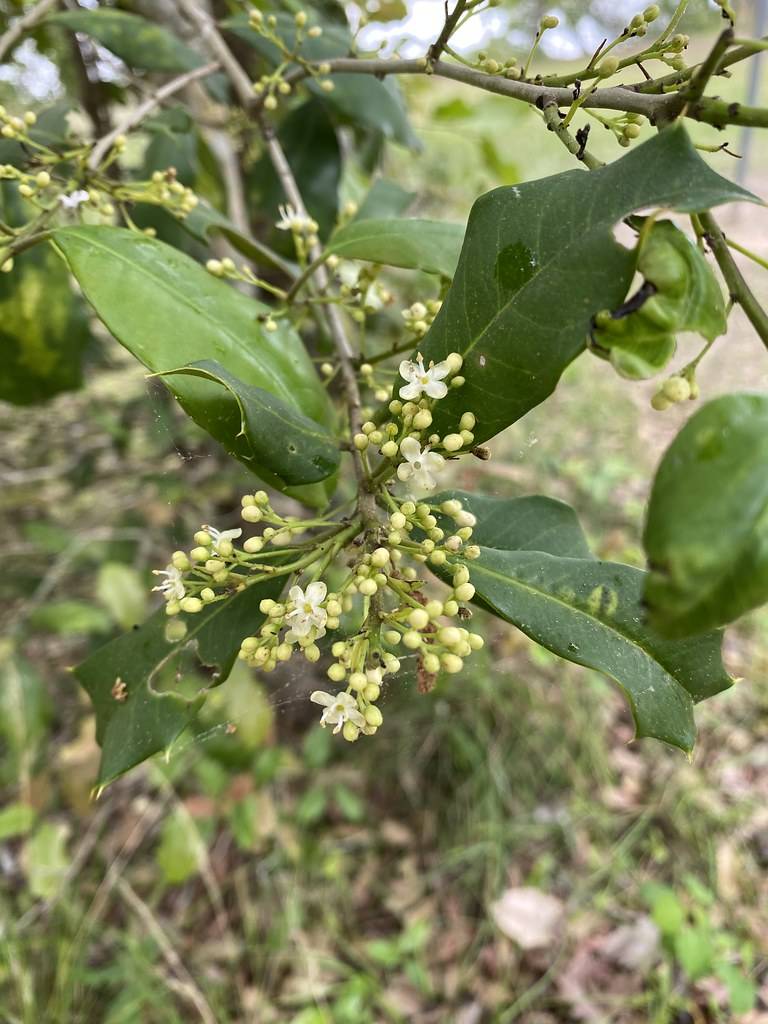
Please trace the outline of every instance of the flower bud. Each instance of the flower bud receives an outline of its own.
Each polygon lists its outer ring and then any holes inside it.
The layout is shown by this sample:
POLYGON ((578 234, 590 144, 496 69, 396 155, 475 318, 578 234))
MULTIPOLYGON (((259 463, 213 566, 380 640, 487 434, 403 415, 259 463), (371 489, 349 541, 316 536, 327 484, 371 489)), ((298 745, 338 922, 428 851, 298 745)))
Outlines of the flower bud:
POLYGON ((650 23, 657 19, 660 13, 660 6, 653 4, 643 10, 643 17, 646 23, 650 23))
POLYGON ((379 684, 369 683, 363 691, 363 697, 368 701, 374 702, 379 698, 381 691, 379 684))
POLYGON ((402 636, 402 642, 408 649, 416 649, 421 646, 422 640, 420 633, 414 630, 409 630, 402 636))
POLYGON ((436 674, 440 669, 440 659, 435 653, 428 653, 424 655, 422 664, 425 670, 429 673, 436 674))
POLYGON ((368 683, 366 676, 363 672, 358 671, 351 674, 348 681, 351 688, 356 691, 363 691, 368 683))
POLYGON ((600 77, 608 77, 616 73, 619 67, 619 59, 614 56, 608 56, 601 61, 597 68, 598 73, 600 77))
POLYGON ((173 619, 166 624, 164 633, 166 642, 171 643, 178 642, 184 639, 187 633, 187 625, 182 619, 173 619))
POLYGON ((267 616, 276 605, 276 602, 272 599, 261 599, 259 606, 259 610, 267 616))
POLYGON ((209 550, 207 547, 197 546, 190 551, 189 556, 191 561, 196 562, 205 561, 209 555, 209 550))
POLYGON ((392 440, 388 440, 381 446, 381 454, 387 458, 391 459, 396 457, 398 453, 398 446, 396 442, 392 440))
POLYGON ((264 548, 264 543, 261 537, 251 537, 244 542, 243 547, 246 553, 252 554, 260 552, 264 548))
POLYGON ((426 409, 422 409, 414 416, 413 425, 416 429, 421 430, 426 429, 432 424, 432 415, 430 411, 426 409))
POLYGON ((354 434, 353 441, 354 447, 361 452, 366 450, 369 445, 369 440, 366 434, 360 433, 354 434))
POLYGON ((216 599, 216 595, 214 590, 209 587, 201 589, 200 596, 204 603, 210 603, 216 599))
POLYGON ((559 24, 559 17, 552 15, 546 15, 541 20, 540 25, 541 31, 557 28, 559 24))
POLYGON ((425 608, 418 608, 411 611, 408 617, 409 624, 416 630, 423 630, 429 625, 430 619, 429 614, 425 608))
POLYGON ((383 720, 383 716, 379 708, 374 706, 370 706, 365 709, 364 716, 366 722, 370 725, 377 727, 381 726, 383 720))
POLYGON ((303 654, 306 660, 312 663, 318 662, 321 653, 319 648, 316 644, 312 643, 303 648, 303 654))
POLYGON ((177 569, 183 572, 190 568, 190 561, 187 555, 184 551, 179 550, 174 552, 171 558, 171 564, 177 569))
POLYGON ((686 378, 679 376, 672 376, 662 384, 662 393, 671 403, 677 403, 689 400, 691 391, 690 384, 686 378))
POLYGON ((475 588, 472 584, 467 582, 462 584, 455 588, 454 592, 455 598, 459 601, 466 602, 471 600, 475 594, 475 588))
POLYGON ((384 641, 388 644, 392 646, 397 645, 400 641, 400 635, 398 631, 394 630, 386 630, 383 635, 384 641))
POLYGON ((334 682, 342 682, 346 675, 346 671, 343 666, 338 663, 335 663, 328 667, 327 673, 328 677, 334 682))
POLYGON ((440 663, 443 669, 450 674, 455 674, 459 672, 463 669, 463 662, 460 657, 452 653, 444 653, 440 658, 440 663))
POLYGON ((442 440, 442 444, 445 449, 450 452, 455 452, 460 450, 464 445, 464 441, 460 434, 453 433, 445 436, 442 440))
POLYGON ((352 742, 356 741, 358 738, 361 730, 355 724, 350 721, 345 721, 342 730, 342 734, 345 740, 352 742))
POLYGON ((455 351, 447 355, 445 362, 448 364, 449 369, 451 373, 457 373, 461 368, 463 364, 463 359, 461 355, 455 351))
POLYGON ((191 597, 184 597, 179 603, 180 608, 184 612, 192 614, 200 612, 203 607, 203 603, 199 598, 191 597))
POLYGON ((360 593, 365 596, 372 596, 376 594, 378 590, 378 586, 374 580, 369 578, 361 581, 358 587, 360 593))

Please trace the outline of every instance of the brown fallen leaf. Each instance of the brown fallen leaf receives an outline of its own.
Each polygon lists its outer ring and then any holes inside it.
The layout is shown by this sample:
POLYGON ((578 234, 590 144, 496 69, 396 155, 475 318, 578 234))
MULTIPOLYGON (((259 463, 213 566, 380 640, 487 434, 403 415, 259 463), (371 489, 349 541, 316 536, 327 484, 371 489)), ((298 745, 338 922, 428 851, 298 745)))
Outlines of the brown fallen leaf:
POLYGON ((561 925, 564 915, 564 905, 559 899, 537 888, 531 887, 508 888, 498 900, 491 905, 490 912, 497 927, 508 937, 524 950, 538 949, 549 947, 559 938, 561 925))

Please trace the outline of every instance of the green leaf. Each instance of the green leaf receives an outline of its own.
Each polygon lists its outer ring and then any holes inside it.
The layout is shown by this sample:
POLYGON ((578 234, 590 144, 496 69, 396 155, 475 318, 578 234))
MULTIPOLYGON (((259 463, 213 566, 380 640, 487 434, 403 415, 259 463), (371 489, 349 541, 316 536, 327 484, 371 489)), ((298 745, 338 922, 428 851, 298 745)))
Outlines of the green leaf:
POLYGON ((53 632, 64 636, 88 633, 106 633, 112 628, 112 619, 103 609, 84 601, 73 599, 66 599, 48 603, 35 610, 30 617, 30 624, 35 628, 53 632))
POLYGON ((644 288, 652 287, 653 293, 631 312, 620 307, 604 325, 593 330, 591 340, 593 351, 607 354, 619 373, 633 379, 645 379, 660 371, 674 354, 677 334, 685 331, 696 332, 711 342, 727 328, 725 306, 719 284, 703 253, 671 221, 659 221, 651 226, 640 243, 637 270, 645 279, 644 288))
POLYGON ((688 926, 681 929, 674 937, 674 949, 676 957, 689 979, 694 981, 712 972, 714 964, 715 953, 710 932, 704 928, 697 928, 688 926))
POLYGON ((46 400, 62 392, 80 388, 82 381, 82 355, 91 338, 85 304, 73 293, 66 267, 49 245, 39 245, 17 256, 12 272, 0 274, 0 347, 3 357, 0 367, 0 400, 25 405, 46 400))
POLYGON ((107 562, 100 565, 96 586, 96 593, 99 601, 109 612, 116 623, 123 629, 128 629, 145 617, 147 608, 147 591, 141 576, 133 567, 117 562, 107 562))
POLYGON ((130 67, 148 71, 178 73, 190 70, 204 64, 203 58, 164 28, 137 15, 112 9, 100 8, 95 10, 69 11, 49 15, 46 21, 89 35, 110 50, 130 67))
POLYGON ((405 212, 415 198, 415 194, 404 189, 396 182, 383 178, 378 178, 373 184, 362 202, 353 221, 357 221, 395 217, 405 212))
POLYGON ((183 374, 214 383, 214 388, 204 388, 201 394, 190 399, 189 395, 179 397, 180 402, 191 417, 223 445, 228 452, 247 465, 250 461, 267 470, 285 486, 317 482, 327 478, 338 469, 341 451, 332 436, 307 417, 263 389, 246 385, 228 372, 214 360, 203 360, 159 375, 164 379, 172 377, 169 387, 174 388, 175 378, 183 374))
POLYGON ((475 441, 482 442, 502 430, 552 394, 564 369, 584 350, 593 314, 604 308, 614 309, 624 299, 635 271, 635 254, 616 242, 611 229, 632 211, 652 205, 693 212, 735 199, 755 199, 749 193, 711 171, 692 146, 683 126, 673 126, 604 168, 590 172, 575 170, 529 183, 497 189, 480 198, 473 206, 456 275, 438 316, 419 348, 427 360, 439 361, 454 350, 464 355, 466 384, 443 399, 436 408, 434 430, 441 434, 455 427, 463 411, 472 410, 476 416, 475 441))
MULTIPOLYGON (((337 222, 339 201, 338 193, 342 172, 342 155, 336 131, 324 105, 318 99, 311 99, 290 112, 279 126, 278 137, 288 160, 309 213, 319 223, 319 236, 326 239, 337 222)), ((271 160, 265 155, 253 167, 247 178, 248 191, 253 206, 260 216, 272 225, 278 220, 278 206, 285 202, 284 190, 275 173, 271 160)), ((281 252, 294 259, 295 253, 289 232, 274 231, 270 242, 276 247, 282 242, 281 252)))
MULTIPOLYGON (((351 122, 380 131, 388 138, 413 148, 417 143, 409 124, 402 96, 396 82, 389 79, 382 81, 370 75, 335 74, 331 77, 335 88, 330 94, 323 91, 318 81, 308 78, 306 87, 351 122)), ((322 35, 317 39, 305 39, 300 51, 302 57, 314 63, 350 55, 352 51, 352 40, 348 29, 340 25, 324 24, 322 35)), ((251 45, 275 67, 283 62, 282 54, 270 43, 249 27, 247 15, 237 15, 224 21, 223 26, 251 45)), ((294 46, 295 26, 292 15, 283 12, 276 14, 276 31, 290 46, 294 46)))
POLYGON ((45 737, 51 714, 50 700, 43 681, 30 663, 16 651, 10 639, 0 640, 0 736, 4 742, 4 755, 1 775, 7 781, 6 774, 12 774, 14 785, 18 782, 19 776, 28 778, 33 768, 36 757, 45 737))
POLYGON ((164 881, 168 884, 182 884, 197 873, 205 862, 207 853, 199 832, 187 811, 178 810, 164 820, 161 831, 160 840, 156 855, 156 860, 164 881))
MULTIPOLYGON (((270 309, 211 276, 189 257, 158 241, 124 229, 105 227, 75 227, 56 230, 55 241, 91 305, 114 336, 153 372, 164 372, 211 357, 245 385, 263 389, 324 427, 333 424, 333 409, 296 330, 282 320, 275 332, 265 331, 257 318, 266 316, 270 309)), ((181 402, 196 403, 204 393, 214 397, 218 386, 189 377, 176 379, 173 390, 181 402)), ((266 469, 248 458, 248 468, 276 487, 282 486, 266 469)), ((315 496, 315 503, 322 504, 322 496, 315 496)))
POLYGON ((121 636, 99 649, 75 669, 75 676, 90 696, 96 715, 97 739, 103 750, 97 783, 102 787, 159 751, 167 751, 193 718, 205 697, 205 690, 188 700, 178 691, 156 689, 153 684, 160 670, 177 658, 192 640, 199 662, 216 670, 216 683, 224 681, 230 672, 243 638, 258 627, 263 618, 259 610, 260 601, 267 597, 276 598, 282 590, 284 577, 250 586, 227 601, 207 606, 202 612, 185 618, 189 629, 183 640, 175 641, 165 638, 168 618, 162 608, 140 627, 121 636))
POLYGON ((512 550, 536 550, 550 554, 580 558, 592 558, 591 551, 574 510, 564 502, 540 495, 506 498, 492 497, 459 490, 444 491, 431 500, 431 504, 438 505, 449 499, 459 499, 464 509, 477 517, 477 523, 473 529, 472 542, 485 547, 512 550))
POLYGON ((55 896, 64 882, 70 862, 66 850, 69 826, 63 823, 43 822, 26 843, 22 858, 28 881, 29 892, 36 898, 50 900, 55 896))
POLYGON ((727 623, 768 600, 768 396, 757 394, 731 394, 709 401, 689 420, 662 458, 652 489, 643 539, 650 568, 645 595, 652 621, 667 635, 685 635, 727 623))
POLYGON ((8 805, 0 811, 0 841, 20 835, 26 834, 31 829, 35 819, 35 810, 29 805, 17 802, 8 805))
POLYGON ((387 219, 354 220, 334 233, 326 250, 347 259, 360 259, 408 269, 417 269, 451 278, 455 273, 464 234, 463 225, 422 219, 387 219))
POLYGON ((35 823, 35 808, 27 804, 7 804, 0 812, 0 841, 10 839, 14 836, 25 836, 35 823))
POLYGON ((731 683, 720 661, 721 634, 713 633, 680 642, 666 641, 643 625, 642 592, 644 573, 629 566, 583 558, 559 557, 542 552, 504 550, 481 547, 481 556, 469 564, 477 601, 514 625, 544 647, 567 660, 604 672, 620 685, 629 699, 639 737, 652 736, 690 752, 695 738, 692 703, 725 689, 731 683))

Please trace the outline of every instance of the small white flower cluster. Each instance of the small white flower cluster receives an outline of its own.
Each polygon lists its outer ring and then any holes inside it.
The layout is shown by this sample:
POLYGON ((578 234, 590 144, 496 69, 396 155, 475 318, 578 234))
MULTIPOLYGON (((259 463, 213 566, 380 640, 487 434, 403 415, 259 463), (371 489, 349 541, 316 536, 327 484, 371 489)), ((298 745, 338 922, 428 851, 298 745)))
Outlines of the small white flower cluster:
POLYGON ((315 220, 307 215, 300 214, 289 204, 282 204, 277 207, 280 217, 275 226, 280 230, 290 231, 294 234, 306 236, 309 245, 316 244, 319 225, 315 220))
POLYGON ((418 338, 424 337, 443 304, 438 300, 429 300, 425 303, 416 302, 406 309, 401 311, 401 315, 405 323, 406 328, 412 332, 418 338))
POLYGON ((250 665, 266 672, 274 671, 278 663, 288 661, 294 653, 294 647, 298 646, 306 659, 315 663, 320 657, 320 649, 315 642, 326 635, 326 629, 337 629, 342 608, 338 594, 328 592, 326 584, 321 581, 313 581, 305 588, 295 585, 290 588, 287 601, 283 603, 268 599, 260 601, 260 611, 267 617, 258 635, 247 636, 242 642, 239 657, 250 665))
POLYGON ((161 592, 166 601, 166 612, 170 617, 182 613, 195 614, 220 597, 210 584, 221 585, 230 582, 232 571, 239 564, 240 558, 232 542, 243 534, 240 528, 222 531, 207 525, 194 535, 195 546, 189 553, 179 550, 173 553, 170 564, 163 570, 153 570, 153 574, 165 578, 152 590, 161 592))
POLYGON ((450 353, 445 360, 426 366, 420 352, 415 359, 401 362, 398 373, 406 382, 399 390, 400 398, 389 403, 389 410, 397 419, 378 426, 372 421, 363 422, 360 432, 352 438, 357 451, 364 452, 372 445, 377 446, 382 456, 395 462, 398 479, 417 491, 433 491, 447 460, 471 448, 474 441, 473 429, 476 422, 474 414, 468 411, 460 417, 459 428, 442 436, 429 432, 433 422, 432 405, 447 395, 449 388, 461 387, 465 380, 459 374, 463 361, 459 353, 450 353))
POLYGON ((156 171, 152 174, 150 182, 129 184, 120 187, 115 194, 118 199, 124 198, 130 201, 149 203, 161 205, 174 215, 183 218, 198 206, 200 200, 194 191, 178 181, 175 168, 170 167, 163 171, 156 171))

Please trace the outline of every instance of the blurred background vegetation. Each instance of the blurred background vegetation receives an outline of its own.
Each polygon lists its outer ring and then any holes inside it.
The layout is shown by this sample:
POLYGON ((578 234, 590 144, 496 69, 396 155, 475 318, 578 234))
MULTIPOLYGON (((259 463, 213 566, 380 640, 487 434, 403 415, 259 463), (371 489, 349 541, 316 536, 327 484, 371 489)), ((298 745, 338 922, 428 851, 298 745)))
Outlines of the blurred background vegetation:
MULTIPOLYGON (((69 671, 88 651, 136 623, 153 607, 150 573, 204 521, 230 527, 249 477, 196 428, 128 355, 93 326, 85 344, 84 387, 23 408, 0 401, 0 528, 5 550, 0 601, 0 1020, 22 1024, 180 1024, 187 1021, 297 1024, 640 1022, 768 1022, 768 647, 768 614, 755 613, 728 634, 727 666, 745 682, 698 709, 701 737, 692 762, 650 741, 631 744, 632 724, 621 696, 601 676, 560 661, 495 619, 483 622, 489 645, 464 671, 423 695, 406 678, 384 701, 385 725, 374 742, 348 746, 319 729, 307 695, 317 682, 308 666, 260 681, 239 665, 168 758, 143 767, 91 799, 98 758, 90 709, 69 671)), ((640 565, 639 537, 650 472, 690 409, 650 412, 652 387, 618 380, 607 365, 585 356, 570 370, 556 396, 493 442, 493 459, 457 473, 455 485, 505 496, 544 491, 573 503, 600 555, 640 565)), ((481 191, 569 168, 568 157, 529 110, 444 82, 405 82, 419 153, 389 146, 381 173, 415 196, 410 211, 462 221, 481 191)), ((137 167, 177 166, 181 177, 216 204, 220 185, 194 127, 177 112, 132 140, 137 167)), ((764 353, 739 313, 701 368, 702 394, 768 384, 764 353)), ((35 47, 0 69, 0 101, 25 106, 57 99, 35 47)), ((732 209, 725 219, 728 233, 768 258, 765 213, 732 209)), ((572 1, 561 10, 573 43, 580 18, 621 28, 618 5, 572 1)), ((535 2, 503 7, 512 52, 543 8, 535 2)), ((403 9, 398 0, 377 0, 369 30, 397 40, 403 9)), ((348 166, 333 188, 331 223, 341 202, 364 194, 365 170, 348 166)), ((697 3, 689 26, 695 51, 718 26, 716 12, 697 3)), ((750 188, 768 194, 764 143, 755 140, 745 178, 750 188)), ((427 282, 393 272, 389 283, 403 305, 425 295, 427 282)), ((85 92, 119 88, 120 62, 102 52, 102 72, 85 92)), ((45 44, 65 77, 74 71, 62 51, 66 36, 52 34, 45 44)), ((200 256, 211 254, 168 221, 156 227, 200 256)), ((723 85, 728 96, 743 99, 747 81, 741 74, 723 85)), ((736 174, 737 160, 721 153, 711 157, 720 173, 736 174)), ((620 151, 595 131, 596 150, 609 158, 620 151)), ((377 324, 384 335, 395 330, 398 307, 377 324)), ((725 140, 699 125, 695 137, 708 145, 725 140)), ((442 3, 431 0, 433 36, 441 24, 442 3)), ((38 291, 31 319, 53 299, 38 291)), ((261 202, 264 186, 254 173, 252 202, 261 202)), ((314 175, 318 149, 309 148, 306 175, 314 175)), ((766 285, 744 265, 759 294, 768 299, 766 285)), ((0 19, 21 6, 2 0, 0 19)))

